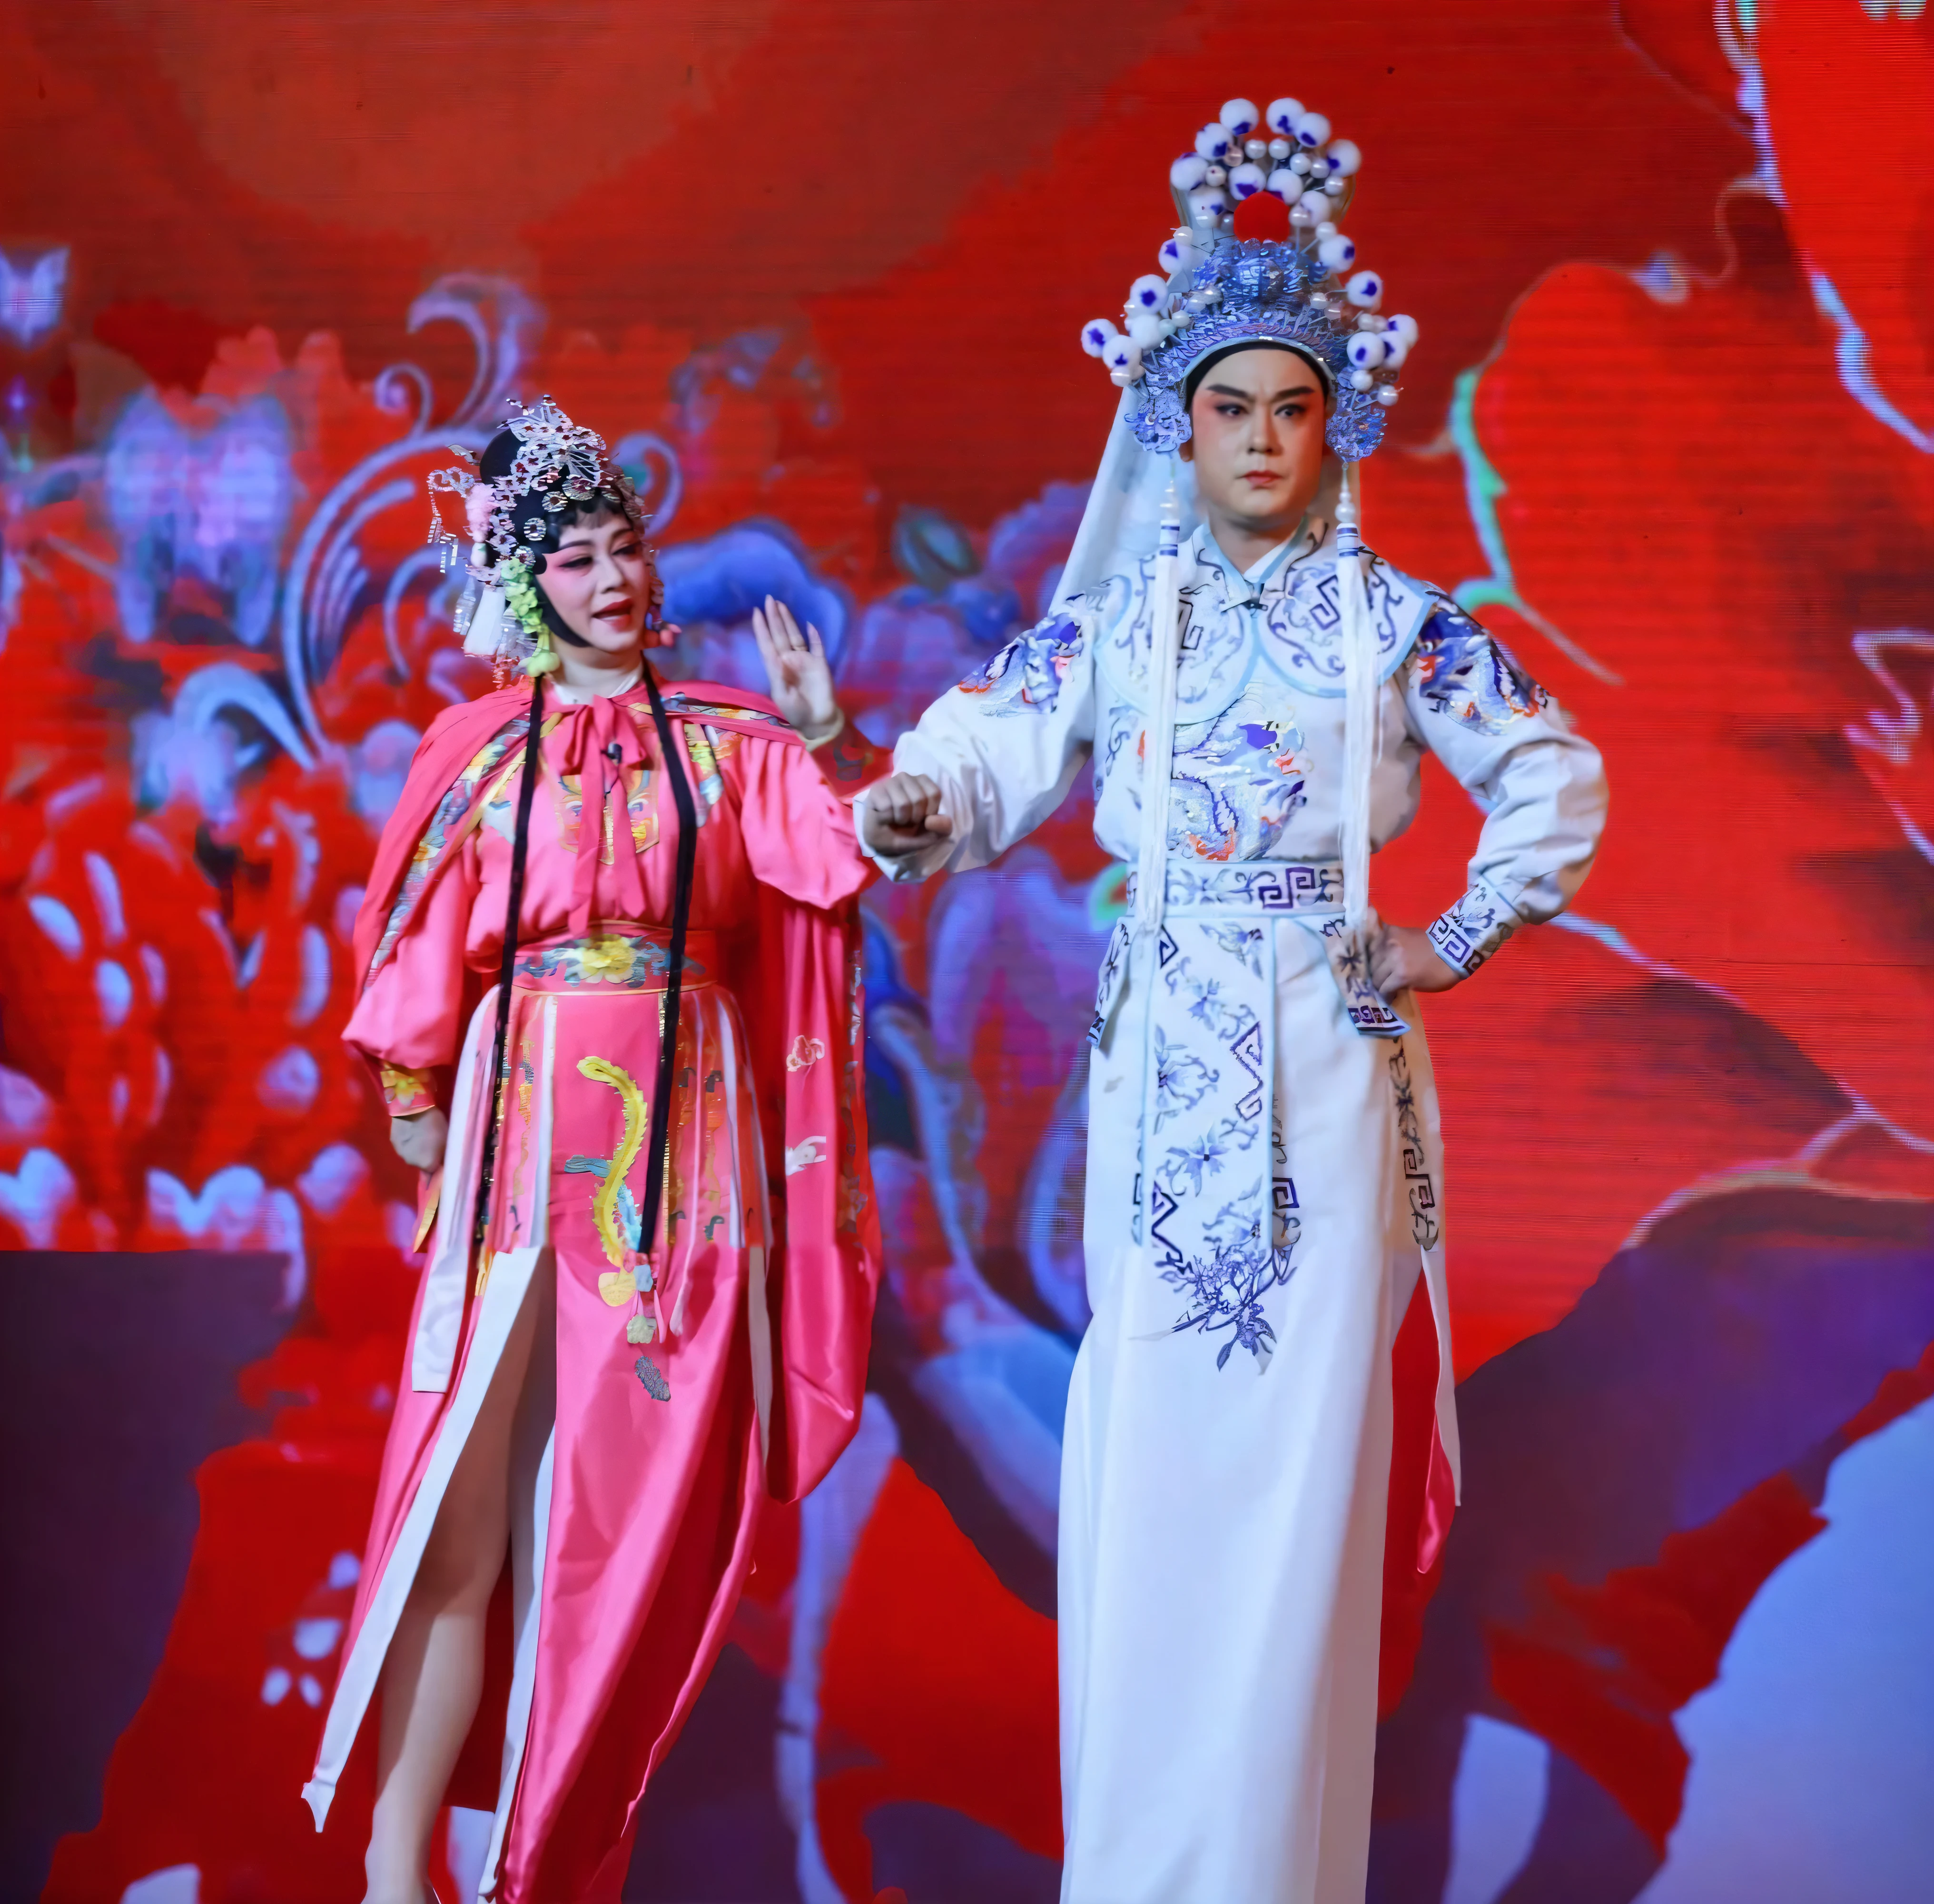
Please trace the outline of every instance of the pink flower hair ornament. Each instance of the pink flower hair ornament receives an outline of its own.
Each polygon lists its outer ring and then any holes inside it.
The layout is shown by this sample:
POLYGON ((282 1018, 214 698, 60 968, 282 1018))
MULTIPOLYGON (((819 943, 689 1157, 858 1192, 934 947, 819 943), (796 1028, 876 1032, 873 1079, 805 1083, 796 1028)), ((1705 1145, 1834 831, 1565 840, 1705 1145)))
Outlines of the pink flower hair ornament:
POLYGON ((465 493, 464 499, 467 527, 470 540, 474 545, 486 541, 490 515, 498 501, 492 484, 479 480, 472 484, 465 493))

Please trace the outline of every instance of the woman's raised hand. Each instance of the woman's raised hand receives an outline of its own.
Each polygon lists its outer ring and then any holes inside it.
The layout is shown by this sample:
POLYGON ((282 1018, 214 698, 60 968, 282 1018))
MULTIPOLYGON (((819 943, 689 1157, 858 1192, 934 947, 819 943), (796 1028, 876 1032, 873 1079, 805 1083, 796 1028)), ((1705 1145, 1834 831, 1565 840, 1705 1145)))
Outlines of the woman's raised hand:
POLYGON ((841 711, 834 693, 831 672, 818 629, 809 623, 803 635, 787 604, 769 595, 762 608, 754 608, 751 623, 767 674, 771 697, 785 719, 810 744, 830 737, 841 725, 841 711))

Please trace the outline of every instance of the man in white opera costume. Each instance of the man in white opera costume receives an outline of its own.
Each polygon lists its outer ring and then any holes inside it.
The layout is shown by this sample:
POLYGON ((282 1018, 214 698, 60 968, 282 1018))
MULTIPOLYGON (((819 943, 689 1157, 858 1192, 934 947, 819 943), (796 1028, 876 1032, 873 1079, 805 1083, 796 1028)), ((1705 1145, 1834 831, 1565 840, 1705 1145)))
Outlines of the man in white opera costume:
POLYGON ((1392 1451, 1391 1345, 1421 1274, 1440 1342, 1428 1541, 1441 1540, 1457 1477, 1436 1094, 1414 995, 1466 979, 1519 928, 1561 911, 1590 866, 1607 806, 1601 760, 1550 699, 1450 598, 1360 548, 1352 466, 1377 447, 1416 325, 1378 315, 1382 287, 1339 231, 1361 155, 1300 102, 1236 100, 1170 174, 1182 226, 1131 292, 1125 331, 1102 321, 1083 333, 1123 394, 1053 612, 929 708, 859 809, 863 842, 895 880, 986 865, 1053 812, 1092 759, 1098 840, 1131 868, 1128 907, 1105 954, 1092 1029, 1085 1244, 1092 1320, 1075 1365, 1065 1433, 1059 1570, 1065 1904, 1360 1904, 1366 1885, 1385 1523, 1392 1451), (1427 930, 1382 923, 1368 907, 1368 858, 1413 819, 1424 751, 1435 753, 1487 814, 1465 894, 1427 930), (1232 204, 1260 191, 1290 202, 1286 242, 1238 240, 1232 204))

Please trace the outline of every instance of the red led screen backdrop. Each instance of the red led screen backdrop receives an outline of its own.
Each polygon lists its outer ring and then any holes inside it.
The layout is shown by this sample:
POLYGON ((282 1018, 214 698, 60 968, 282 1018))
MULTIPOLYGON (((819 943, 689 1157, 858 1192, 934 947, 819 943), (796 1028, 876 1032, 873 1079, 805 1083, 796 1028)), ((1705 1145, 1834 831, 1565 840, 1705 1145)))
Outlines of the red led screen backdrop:
MULTIPOLYGON (((317 1838, 300 1800, 358 1574, 417 1258, 410 1181, 339 1036, 348 1010, 350 922, 417 738, 440 709, 479 689, 450 629, 423 482, 452 438, 547 391, 603 433, 649 494, 682 673, 756 685, 749 614, 769 593, 813 620, 844 697, 888 741, 1052 596, 1101 450, 1113 394, 1077 344, 1082 324, 1152 266, 1176 150, 1232 92, 1317 99, 1366 155, 1351 234, 1421 327, 1386 450, 1365 478, 1366 534, 1400 567, 1454 590, 1604 750, 1607 843, 1577 907, 1426 1009, 1444 1106, 1466 1500, 1436 1573, 1388 1583, 1370 1896, 1377 1904, 1882 1904, 1934 1895, 1934 14, 1920 0, 1466 0, 1299 19, 1279 8, 797 0, 709 7, 74 1, 0 15, 0 1287, 5 1287, 9 1777, 0 1798, 0 1893, 57 1904, 330 1904, 359 1894, 365 1788, 317 1838)), ((1083 1031, 1122 892, 1083 790, 990 871, 867 898, 867 1085, 887 1272, 860 1435, 799 1509, 779 1512, 696 1715, 649 1797, 626 1897, 658 1904, 1048 1904, 1057 1895, 1054 1525, 1062 1404, 1085 1314, 1083 1031)), ((1387 916, 1424 921, 1459 891, 1479 816, 1433 768, 1422 819, 1378 861, 1387 916)), ((477 1817, 458 1812, 440 1854, 459 1878, 480 1854, 477 1817)), ((1178 1632, 1177 1670, 1240 1670, 1178 1632)))

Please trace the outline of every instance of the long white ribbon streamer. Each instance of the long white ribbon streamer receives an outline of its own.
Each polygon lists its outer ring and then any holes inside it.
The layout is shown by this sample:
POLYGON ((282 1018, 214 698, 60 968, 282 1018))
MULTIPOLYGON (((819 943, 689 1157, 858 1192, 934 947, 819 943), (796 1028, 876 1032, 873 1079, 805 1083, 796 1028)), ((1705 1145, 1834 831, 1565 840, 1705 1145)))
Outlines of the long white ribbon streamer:
POLYGON ((1337 510, 1337 569, 1346 696, 1345 777, 1340 826, 1345 925, 1353 931, 1363 925, 1369 912, 1369 889, 1371 775, 1377 747, 1378 707, 1376 656, 1363 564, 1354 464, 1345 466, 1337 510))
POLYGON ((1138 923, 1148 932, 1159 931, 1164 908, 1168 821, 1179 671, 1179 553, 1180 517, 1177 493, 1173 481, 1165 490, 1154 572, 1155 619, 1150 664, 1153 720, 1144 731, 1143 819, 1137 895, 1138 923))

